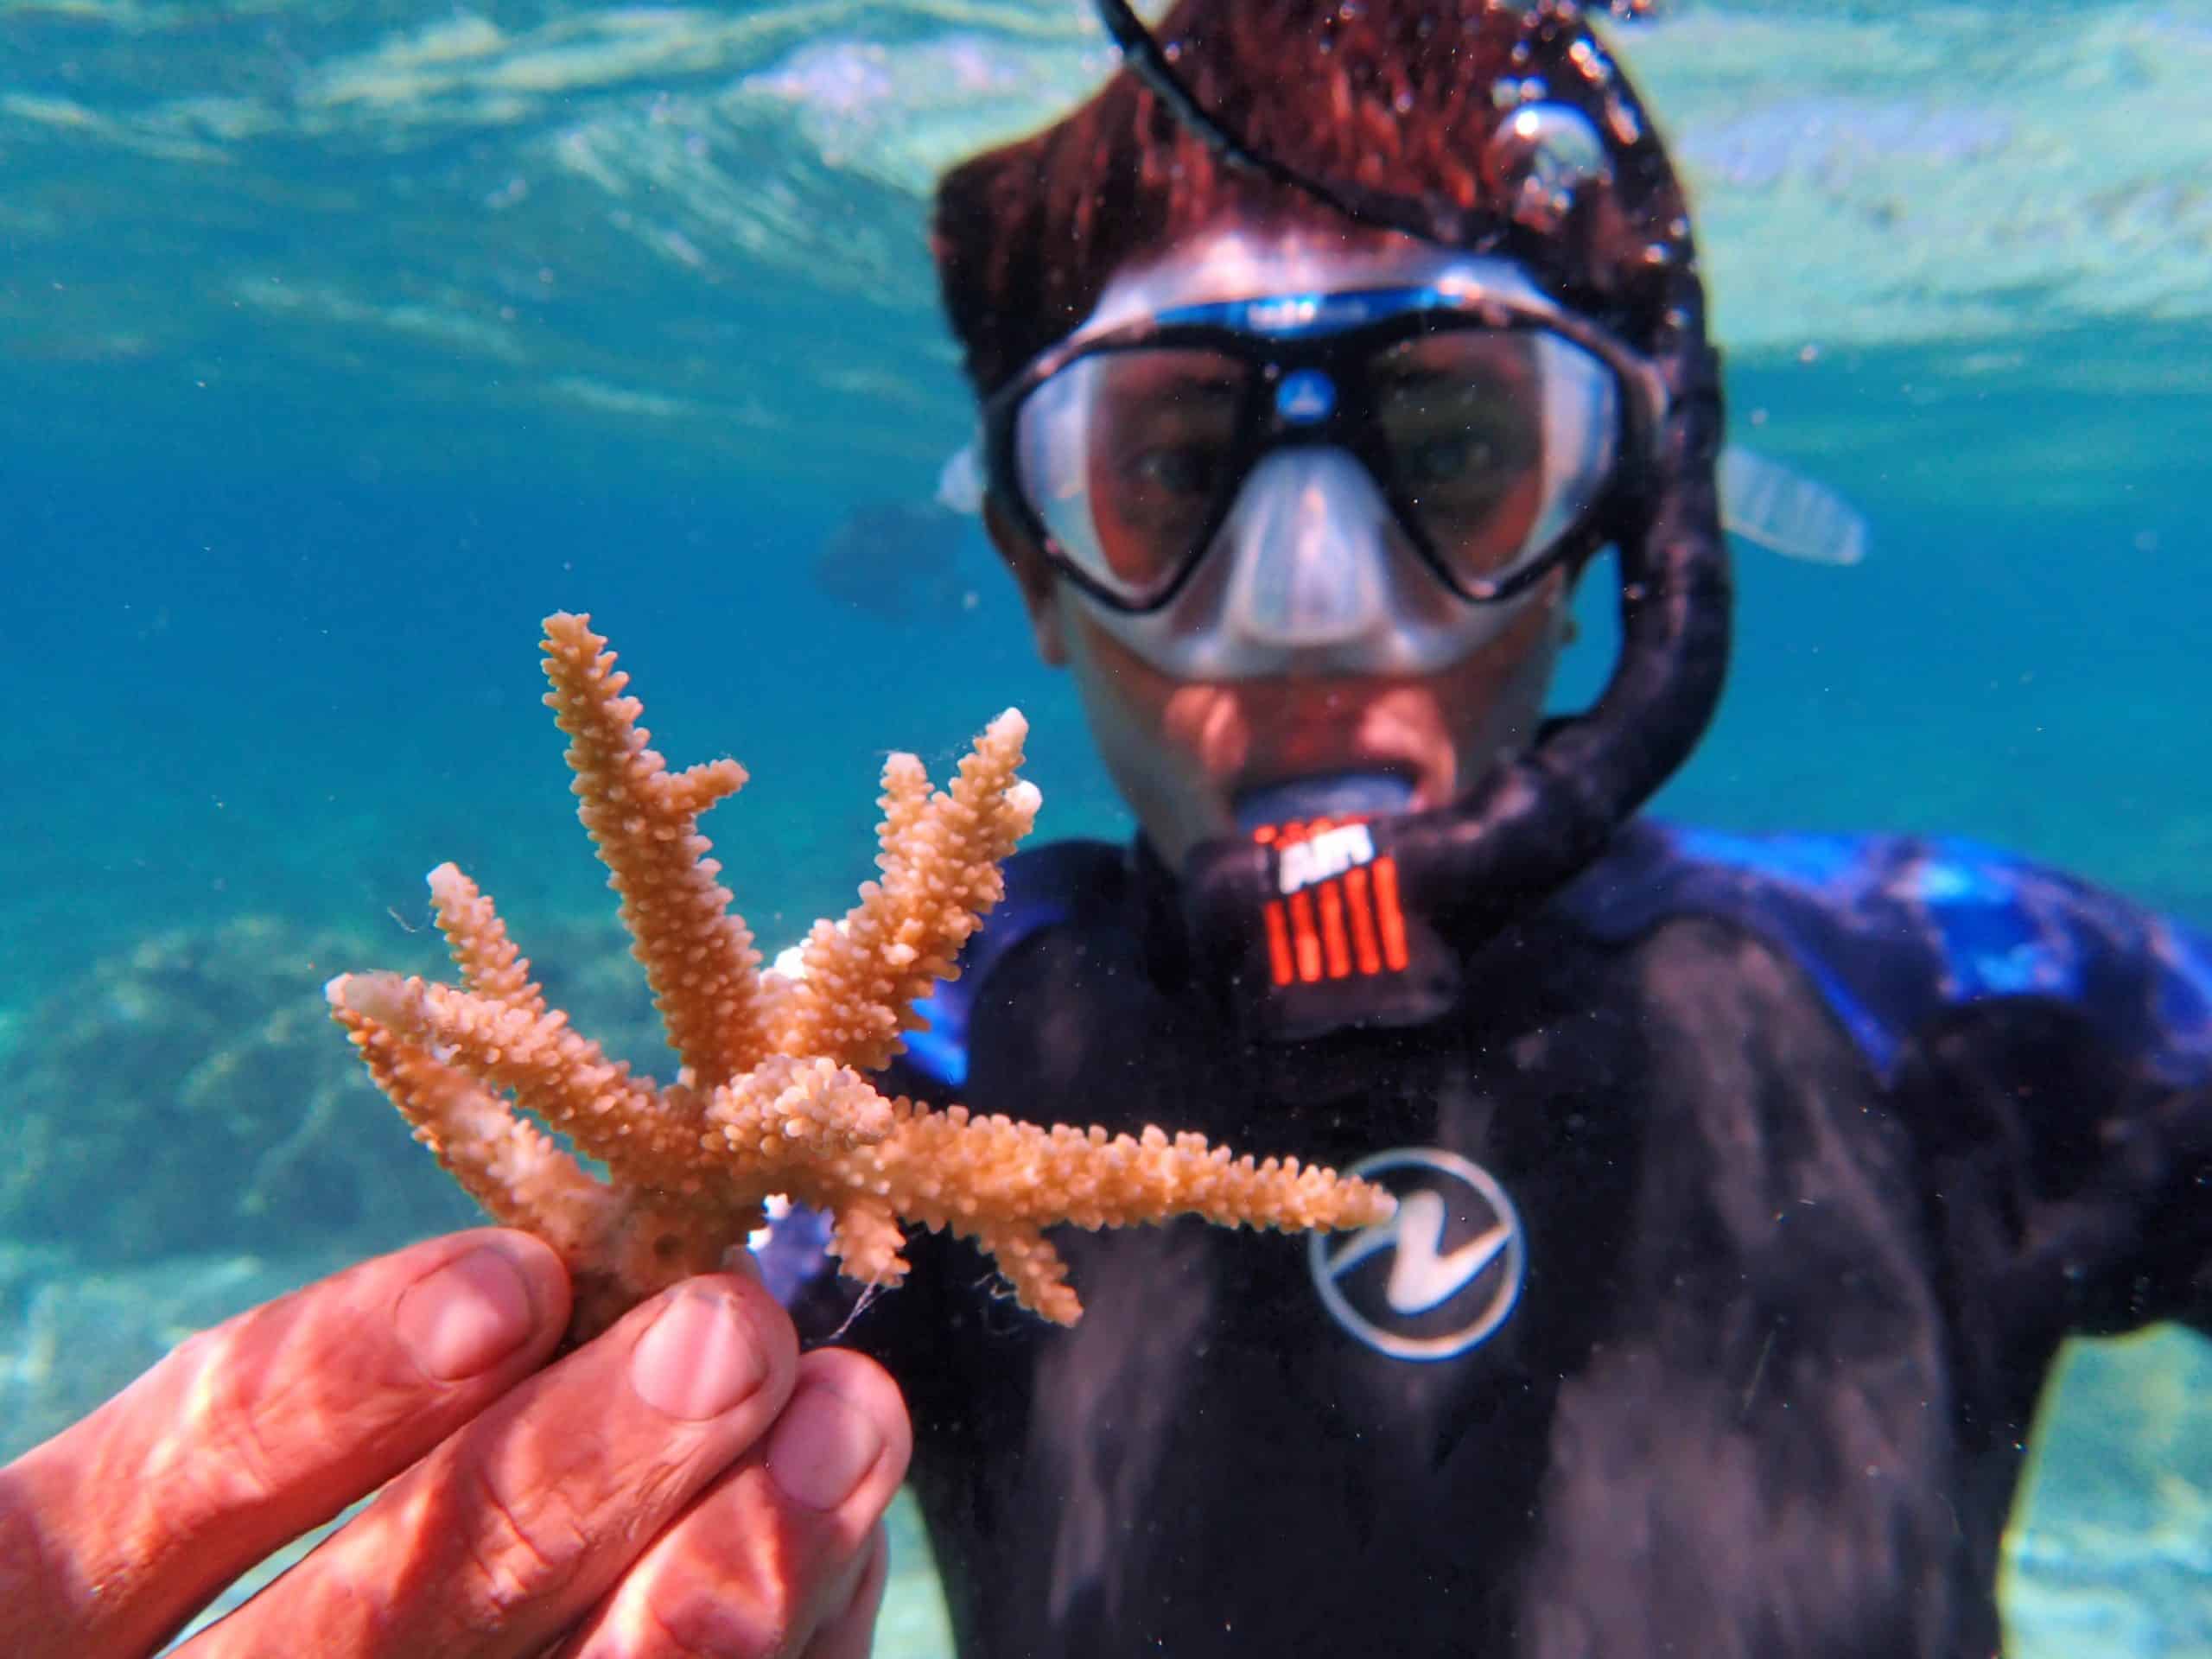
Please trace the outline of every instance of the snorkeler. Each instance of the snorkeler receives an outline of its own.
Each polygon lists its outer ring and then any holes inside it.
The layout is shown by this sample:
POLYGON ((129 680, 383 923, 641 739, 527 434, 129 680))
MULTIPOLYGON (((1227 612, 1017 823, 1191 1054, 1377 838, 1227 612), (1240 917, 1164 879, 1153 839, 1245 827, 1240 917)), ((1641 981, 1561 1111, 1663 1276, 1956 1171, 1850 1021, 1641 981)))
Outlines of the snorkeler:
MULTIPOLYGON (((2067 1335, 2212 1316, 2212 946, 2070 879, 1956 842, 1704 834, 1635 817, 1705 729, 1728 652, 1730 588, 1715 496, 1721 392, 1682 190, 1637 96, 1568 0, 1185 0, 1150 35, 1117 0, 1101 0, 1131 67, 1058 125, 957 168, 940 186, 933 228, 945 302, 978 397, 985 515, 1048 660, 1068 666, 1106 763, 1141 826, 1135 847, 1066 842, 1015 857, 1007 893, 895 1070, 895 1087, 973 1108, 1123 1128, 1166 1122, 1373 1176, 1401 1199, 1385 1228, 1306 1244, 1196 1229, 1067 1236, 1086 1318, 1063 1333, 991 1300, 964 1245, 919 1238, 908 1287, 863 1306, 846 1335, 899 1376, 916 1427, 913 1471, 963 1656, 1179 1654, 1986 1656, 1999 1650, 1999 1547, 2047 1369, 2067 1335), (1601 575, 1618 591, 1619 660, 1588 711, 1543 717, 1572 588, 1601 575)), ((847 1296, 823 1274, 796 1297, 803 1330, 842 1319, 847 1296)), ((772 1281, 804 1272, 803 1217, 767 1256, 772 1281)))
POLYGON ((35 1656, 144 1652, 232 1567, 392 1475, 369 1513, 213 1637, 207 1653, 843 1656, 864 1650, 882 1564, 868 1541, 908 1453, 964 1656, 1173 1654, 1980 1656, 1998 1651, 1997 1552, 2040 1387, 2065 1336, 2212 1316, 2212 948, 2070 880, 1956 842, 1704 835, 1635 817, 1702 734, 1724 677, 1730 593, 1714 489, 1721 398, 1682 191, 1637 95, 1568 0, 1184 0, 1151 35, 1117 0, 1102 2, 1132 66, 1064 122, 950 174, 935 215, 943 293, 979 398, 988 519, 1047 659, 1068 666, 1140 838, 1027 853, 889 1086, 1034 1119, 1187 1126, 1370 1173, 1401 1199, 1385 1228, 1313 1244, 1195 1228, 1065 1237, 1088 1312, 1066 1332, 1000 1301, 968 1246, 919 1237, 907 1285, 854 1309, 803 1211, 785 1220, 760 1265, 801 1325, 872 1353, 796 1352, 790 1325, 753 1278, 695 1281, 538 1376, 567 1303, 550 1256, 498 1234, 518 1283, 448 1240, 378 1262, 226 1326, 0 1478, 0 1646, 35 1656), (1613 551, 1621 657, 1589 711, 1543 717, 1572 589, 1613 551), (406 1297, 436 1267, 472 1261, 450 1303, 406 1297))

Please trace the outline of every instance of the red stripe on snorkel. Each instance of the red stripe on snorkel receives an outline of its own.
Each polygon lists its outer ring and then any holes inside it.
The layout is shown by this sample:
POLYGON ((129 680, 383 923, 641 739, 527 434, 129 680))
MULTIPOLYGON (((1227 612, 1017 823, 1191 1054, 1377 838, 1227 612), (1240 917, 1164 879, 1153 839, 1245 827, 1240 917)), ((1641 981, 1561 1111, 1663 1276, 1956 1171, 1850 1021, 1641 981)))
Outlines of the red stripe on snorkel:
POLYGON ((1293 957, 1283 905, 1278 900, 1267 903, 1263 913, 1272 983, 1278 987, 1289 985, 1294 977, 1293 957))
POLYGON ((1346 932, 1344 896, 1340 881, 1332 880, 1323 884, 1319 893, 1322 942, 1327 974, 1331 979, 1343 978, 1351 971, 1351 952, 1346 932))
POLYGON ((1303 982, 1317 982, 1322 976, 1321 946, 1317 933, 1312 891, 1306 888, 1290 896, 1289 906, 1297 976, 1303 982))
POLYGON ((1386 855, 1376 860, 1371 867, 1374 879, 1383 958, 1392 971, 1403 971, 1409 961, 1405 918, 1400 903, 1398 874, 1395 859, 1386 855))
POLYGON ((1353 950, 1360 974, 1371 976, 1382 971, 1382 963, 1377 939, 1370 874, 1366 867, 1354 867, 1344 877, 1351 919, 1353 950))

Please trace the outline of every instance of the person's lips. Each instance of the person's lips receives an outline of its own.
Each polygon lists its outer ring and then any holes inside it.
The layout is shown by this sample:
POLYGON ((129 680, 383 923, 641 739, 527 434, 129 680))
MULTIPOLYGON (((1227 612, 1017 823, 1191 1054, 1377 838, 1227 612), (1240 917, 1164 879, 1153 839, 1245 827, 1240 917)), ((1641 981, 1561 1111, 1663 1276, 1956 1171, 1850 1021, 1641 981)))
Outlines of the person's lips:
POLYGON ((1397 786, 1395 810, 1407 810, 1451 799, 1457 770, 1450 729, 1434 696, 1425 684, 1380 682, 1349 684, 1340 682, 1325 687, 1287 687, 1289 695, 1270 697, 1259 687, 1246 688, 1241 727, 1252 739, 1225 779, 1230 798, 1239 802, 1250 792, 1294 781, 1355 775, 1389 780, 1397 786))

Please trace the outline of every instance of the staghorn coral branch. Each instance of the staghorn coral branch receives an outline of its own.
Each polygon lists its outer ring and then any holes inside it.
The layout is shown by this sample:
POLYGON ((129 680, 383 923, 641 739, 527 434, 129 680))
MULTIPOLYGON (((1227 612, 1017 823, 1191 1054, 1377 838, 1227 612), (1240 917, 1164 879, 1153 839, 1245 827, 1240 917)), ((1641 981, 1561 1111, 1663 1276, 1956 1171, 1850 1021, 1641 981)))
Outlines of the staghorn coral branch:
POLYGON ((359 1022, 352 1028, 389 1032, 402 1042, 429 1049, 495 1090, 512 1090, 522 1106, 573 1140, 582 1151, 607 1164, 619 1179, 689 1193, 703 1184, 698 1169, 705 1115, 689 1090, 662 1090, 632 1078, 627 1065, 608 1058, 595 1042, 568 1028, 566 1014, 556 1011, 533 1016, 523 1008, 450 987, 383 972, 340 976, 325 988, 332 1007, 359 1022))
POLYGON ((503 1225, 531 1228, 570 1259, 589 1255, 603 1245, 613 1207, 613 1193, 542 1133, 512 1113, 503 1100, 476 1079, 346 1004, 338 980, 328 988, 335 1017, 347 1031, 378 1086, 407 1112, 417 1139, 428 1145, 459 1184, 503 1225))
POLYGON ((728 1203, 690 1204, 645 1188, 612 1186, 595 1179, 488 1086, 364 1010, 398 1013, 392 992, 406 986, 393 975, 340 976, 325 988, 335 1018, 347 1032, 378 1087, 410 1119, 416 1135, 497 1223, 536 1232, 564 1257, 575 1282, 570 1336, 579 1341, 605 1328, 652 1290, 721 1265, 763 1218, 761 1210, 728 1203))
POLYGON ((487 897, 450 864, 431 873, 439 918, 467 989, 378 973, 339 976, 327 995, 375 1080, 464 1186, 500 1220, 540 1232, 568 1259, 579 1287, 572 1336, 588 1338, 634 1302, 741 1249, 772 1195, 787 1195, 831 1214, 833 1250, 849 1277, 873 1285, 904 1279, 904 1224, 948 1230, 978 1242, 1026 1306, 1066 1325, 1082 1311, 1046 1227, 1067 1223, 1095 1230, 1195 1215, 1218 1224, 1295 1229, 1369 1226, 1388 1217, 1393 1202, 1382 1189, 1294 1160, 1240 1159, 1195 1135, 1039 1126, 884 1097, 868 1079, 923 1022, 913 1010, 1004 891, 997 866, 1035 820, 1038 791, 1016 776, 1027 725, 1012 709, 991 722, 945 790, 933 792, 918 759, 894 754, 883 770, 880 870, 842 924, 814 925, 797 977, 760 974, 750 933, 734 914, 695 820, 745 777, 732 760, 671 774, 637 721, 642 710, 587 618, 556 614, 545 623, 549 702, 567 734, 580 812, 611 878, 685 1076, 666 1087, 633 1076, 547 1007, 487 897), (531 1112, 608 1166, 601 1184, 518 1115, 531 1112))
POLYGON ((832 1246, 851 1276, 868 1281, 896 1281, 906 1271, 895 1230, 886 1246, 879 1225, 849 1214, 855 1205, 974 1238, 993 1255, 1025 1306, 1058 1319, 1054 1308, 1080 1313, 1074 1294, 1060 1286, 1041 1302, 1027 1290, 1060 1285, 1059 1257, 1039 1230, 1063 1223, 1094 1230, 1194 1215, 1217 1224, 1296 1230, 1348 1228, 1374 1224, 1389 1216, 1392 1201, 1378 1188, 1292 1160, 1240 1158, 1192 1133, 1171 1135, 1154 1126, 1136 1136, 1057 1125, 1048 1129, 1002 1116, 976 1117, 957 1105, 938 1113, 901 1098, 889 1103, 897 1123, 887 1135, 840 1159, 791 1172, 790 1195, 839 1217, 832 1246), (995 1239, 1014 1242, 1022 1271, 1013 1272, 995 1239), (849 1231, 867 1243, 857 1262, 842 1241, 849 1231))
POLYGON ((672 776, 637 720, 643 708, 621 694, 628 680, 585 617, 557 614, 547 620, 543 649, 550 690, 544 699, 571 741, 568 754, 582 819, 622 899, 621 913, 671 1039, 698 1087, 712 1089, 749 1069, 763 1054, 758 957, 749 929, 728 908, 732 895, 715 880, 721 866, 708 856, 712 844, 696 830, 698 815, 743 786, 747 775, 734 760, 719 760, 672 776))
POLYGON ((836 926, 817 922, 803 948, 804 975, 779 1001, 771 1046, 779 1052, 830 1055, 861 1070, 878 1070, 903 1049, 902 1033, 921 1027, 912 1006, 939 980, 953 977, 957 953, 1004 890, 997 867, 1033 825, 1042 799, 1034 786, 1016 777, 1028 728, 1018 710, 1007 709, 987 728, 948 791, 931 795, 918 758, 894 753, 884 767, 879 881, 864 884, 860 901, 836 926))
POLYGON ((977 1236, 982 1245, 991 1255, 1000 1272, 1020 1303, 1056 1323, 1071 1326, 1081 1317, 1081 1303, 1074 1292, 1067 1286, 1065 1264, 1058 1253, 1035 1226, 1007 1224, 985 1227, 977 1236))
POLYGON ((428 877, 438 925, 448 942, 450 953, 467 989, 536 1016, 546 1012, 541 987, 530 980, 530 967, 512 942, 490 899, 454 864, 448 861, 433 869, 428 877))

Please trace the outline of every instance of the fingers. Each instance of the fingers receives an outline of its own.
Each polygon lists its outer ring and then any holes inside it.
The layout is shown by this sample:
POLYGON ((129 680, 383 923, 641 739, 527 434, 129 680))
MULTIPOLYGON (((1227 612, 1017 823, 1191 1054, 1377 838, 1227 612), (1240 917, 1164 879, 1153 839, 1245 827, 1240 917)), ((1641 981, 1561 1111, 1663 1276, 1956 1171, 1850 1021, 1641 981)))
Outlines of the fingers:
POLYGON ((370 1659, 493 1659, 540 1651, 602 1599, 645 1546, 771 1428, 790 1396, 799 1365, 790 1319, 756 1279, 728 1274, 694 1279, 636 1309, 602 1337, 511 1391, 387 1488, 371 1506, 277 1583, 184 1650, 194 1659, 296 1650, 297 1632, 314 1631, 316 1651, 370 1659))
POLYGON ((889 1546, 887 1530, 879 1523, 863 1565, 862 1576, 850 1600, 822 1624, 803 1659, 868 1659, 874 1645, 874 1629, 887 1581, 889 1546))
POLYGON ((912 1446, 909 1421, 895 1382, 875 1363, 851 1352, 825 1349, 804 1357, 791 1402, 761 1447, 721 1479, 647 1550, 630 1573, 557 1652, 560 1659, 856 1659, 868 1651, 886 1567, 881 1518, 905 1474, 912 1446))
POLYGON ((567 1275, 550 1249, 524 1235, 483 1230, 432 1241, 366 1262, 192 1338, 93 1414, 0 1471, 0 1652, 30 1659, 146 1652, 247 1567, 404 1468, 541 1363, 556 1343, 569 1314, 567 1275))

